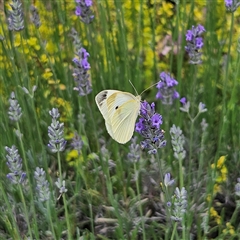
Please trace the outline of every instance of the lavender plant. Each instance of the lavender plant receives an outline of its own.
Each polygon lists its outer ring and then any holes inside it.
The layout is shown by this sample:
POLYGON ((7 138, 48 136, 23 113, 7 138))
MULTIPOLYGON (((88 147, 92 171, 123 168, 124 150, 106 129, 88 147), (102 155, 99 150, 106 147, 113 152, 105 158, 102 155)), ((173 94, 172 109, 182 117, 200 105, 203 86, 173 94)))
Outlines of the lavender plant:
POLYGON ((164 147, 166 144, 166 140, 164 140, 164 132, 161 128, 162 120, 162 116, 159 114, 155 112, 155 105, 153 102, 151 105, 145 101, 141 104, 140 114, 141 118, 139 120, 136 124, 135 131, 141 134, 144 138, 144 139, 141 143, 141 148, 144 149, 149 149, 148 152, 150 154, 155 154, 157 153, 157 149, 164 147))
POLYGON ((129 147, 129 152, 127 156, 129 161, 133 163, 137 163, 140 159, 140 146, 137 142, 137 137, 133 137, 135 138, 132 138, 131 143, 129 147))
POLYGON ((73 148, 74 149, 78 151, 78 155, 80 155, 81 150, 83 146, 83 142, 80 136, 79 136, 77 132, 76 133, 75 131, 74 136, 72 139, 71 145, 73 148))
POLYGON ((10 105, 8 113, 10 120, 15 121, 13 122, 18 122, 20 119, 22 115, 22 110, 19 104, 17 99, 15 98, 15 94, 16 93, 12 92, 10 97, 9 102, 10 105))
POLYGON ((74 57, 72 61, 75 65, 75 67, 73 70, 73 74, 72 74, 77 85, 74 89, 74 90, 78 91, 80 96, 85 96, 91 93, 92 92, 92 88, 91 83, 89 79, 90 75, 89 76, 88 70, 90 69, 90 65, 88 61, 89 54, 86 50, 86 49, 82 47, 81 41, 79 40, 78 35, 75 29, 72 29, 70 36, 72 36, 74 40, 73 42, 74 44, 75 51, 76 57, 74 57))
POLYGON ((36 181, 37 187, 36 186, 37 193, 39 197, 39 201, 44 202, 49 200, 50 198, 49 182, 46 179, 46 175, 45 171, 41 168, 37 167, 34 173, 34 176, 36 181))
POLYGON ((233 12, 235 12, 240 5, 240 1, 238 0, 225 0, 225 5, 228 11, 233 12))
POLYGON ((11 8, 12 8, 8 13, 8 29, 11 31, 20 31, 24 29, 24 20, 23 15, 22 4, 20 0, 12 0, 12 3, 10 3, 11 8))
POLYGON ((52 118, 52 122, 50 126, 48 128, 48 135, 50 139, 49 142, 48 146, 53 153, 60 152, 64 151, 67 141, 63 138, 64 132, 64 123, 60 123, 57 119, 61 116, 60 115, 57 108, 53 108, 49 113, 50 114, 52 118))
POLYGON ((38 10, 33 4, 30 8, 30 10, 32 13, 31 20, 37 29, 38 28, 41 26, 41 22, 38 10))
POLYGON ((174 125, 173 125, 170 130, 171 140, 172 138, 171 142, 173 147, 174 153, 174 157, 177 159, 182 161, 186 156, 186 151, 184 149, 185 138, 183 134, 182 135, 182 130, 174 125))
POLYGON ((200 51, 202 48, 204 44, 203 42, 203 38, 200 36, 206 31, 205 28, 201 25, 200 24, 196 27, 194 26, 193 25, 191 30, 187 30, 186 36, 187 46, 185 46, 185 49, 188 54, 190 58, 189 62, 192 64, 198 64, 202 63, 201 58, 202 53, 200 51))
POLYGON ((49 142, 48 146, 53 153, 57 153, 58 164, 59 172, 59 177, 55 184, 58 187, 60 194, 58 198, 59 200, 62 195, 63 197, 64 207, 67 225, 68 233, 68 238, 72 240, 72 235, 71 231, 69 215, 67 206, 67 202, 65 194, 67 192, 67 188, 65 186, 65 181, 63 178, 62 167, 61 165, 60 152, 64 151, 67 142, 64 138, 64 124, 59 122, 58 120, 57 120, 60 116, 59 112, 57 108, 53 108, 49 113, 50 114, 52 118, 52 122, 51 124, 48 128, 48 135, 50 139, 49 142))
POLYGON ((187 208, 187 192, 185 188, 183 187, 182 186, 181 191, 177 186, 175 190, 175 195, 174 195, 172 200, 173 204, 173 210, 172 217, 171 215, 172 220, 179 222, 182 222, 184 218, 185 213, 187 208))
POLYGON ((92 0, 75 0, 77 6, 76 7, 75 14, 80 17, 81 21, 82 21, 87 24, 91 23, 93 20, 94 16, 91 9, 90 8, 92 5, 92 0))
POLYGON ((22 160, 18 152, 18 149, 14 145, 10 148, 6 146, 5 149, 6 150, 8 154, 6 155, 7 161, 7 165, 10 171, 11 172, 7 174, 7 178, 9 179, 12 184, 23 184, 26 178, 26 174, 22 169, 22 160))
POLYGON ((172 105, 174 99, 180 98, 179 97, 179 93, 175 90, 175 86, 179 85, 178 84, 178 83, 175 79, 171 77, 169 73, 162 72, 161 74, 160 72, 160 80, 157 85, 158 92, 156 96, 157 99, 161 99, 162 103, 168 105, 172 105))

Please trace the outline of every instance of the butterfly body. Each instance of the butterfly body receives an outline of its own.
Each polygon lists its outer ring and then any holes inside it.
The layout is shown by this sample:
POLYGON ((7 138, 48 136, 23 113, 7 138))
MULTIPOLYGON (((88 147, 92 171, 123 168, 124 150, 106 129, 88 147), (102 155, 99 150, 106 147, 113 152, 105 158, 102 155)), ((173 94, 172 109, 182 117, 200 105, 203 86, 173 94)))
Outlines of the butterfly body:
POLYGON ((133 134, 136 120, 140 110, 141 98, 140 96, 135 96, 131 93, 114 90, 104 90, 97 94, 95 98, 96 103, 99 109, 105 120, 105 124, 108 132, 111 137, 116 141, 123 144, 129 141, 133 134))

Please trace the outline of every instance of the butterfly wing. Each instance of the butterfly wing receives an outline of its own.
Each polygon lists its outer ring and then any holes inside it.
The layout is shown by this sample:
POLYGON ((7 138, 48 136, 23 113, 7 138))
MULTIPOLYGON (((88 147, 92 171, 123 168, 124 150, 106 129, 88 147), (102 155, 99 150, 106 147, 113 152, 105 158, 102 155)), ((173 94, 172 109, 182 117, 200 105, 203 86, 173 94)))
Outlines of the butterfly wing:
POLYGON ((96 103, 102 115, 105 120, 105 122, 106 128, 110 136, 114 139, 113 133, 111 125, 111 122, 109 116, 109 112, 107 104, 107 99, 112 95, 120 92, 121 91, 111 90, 104 90, 97 94, 95 98, 96 103))
POLYGON ((139 113, 140 107, 140 96, 135 97, 135 96, 129 93, 125 92, 119 92, 121 93, 114 94, 110 96, 107 100, 107 104, 109 115, 109 119, 111 127, 114 140, 118 142, 123 144, 129 141, 131 138, 133 134, 137 117, 139 113))
POLYGON ((140 109, 140 96, 135 97, 135 96, 129 93, 113 90, 104 90, 98 94, 95 98, 98 107, 105 120, 105 124, 108 132, 111 137, 118 142, 123 144, 127 142, 131 139, 135 127, 135 123, 140 109))

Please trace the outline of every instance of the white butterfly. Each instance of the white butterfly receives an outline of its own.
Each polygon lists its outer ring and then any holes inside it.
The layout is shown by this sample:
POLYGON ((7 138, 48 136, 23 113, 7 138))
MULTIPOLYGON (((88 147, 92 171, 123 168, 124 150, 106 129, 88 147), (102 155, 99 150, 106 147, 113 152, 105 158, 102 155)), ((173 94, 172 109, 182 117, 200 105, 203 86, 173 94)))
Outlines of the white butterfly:
POLYGON ((104 90, 97 94, 95 98, 96 103, 99 109, 105 120, 105 124, 108 132, 113 139, 119 143, 123 144, 129 141, 133 134, 135 127, 135 123, 139 113, 141 104, 141 96, 135 96, 130 93, 114 90, 104 90))

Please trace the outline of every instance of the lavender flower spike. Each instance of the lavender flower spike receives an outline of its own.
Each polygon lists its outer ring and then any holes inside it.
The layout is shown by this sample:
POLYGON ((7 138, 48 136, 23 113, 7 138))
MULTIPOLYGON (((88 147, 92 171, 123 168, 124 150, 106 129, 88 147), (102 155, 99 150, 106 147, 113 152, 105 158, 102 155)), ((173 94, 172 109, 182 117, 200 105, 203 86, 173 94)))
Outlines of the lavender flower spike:
POLYGON ((162 120, 162 116, 159 114, 155 112, 155 105, 153 102, 151 105, 145 101, 141 103, 141 107, 140 112, 141 117, 138 122, 137 122, 135 127, 135 131, 141 134, 145 139, 145 140, 141 142, 141 148, 144 149, 149 149, 148 153, 151 154, 156 154, 158 148, 163 148, 166 144, 166 140, 164 140, 164 132, 161 128, 162 120))
POLYGON ((7 165, 9 169, 11 172, 7 174, 7 178, 11 181, 12 184, 18 184, 18 183, 22 184, 24 181, 26 177, 26 173, 22 171, 22 159, 21 159, 19 154, 18 153, 18 149, 14 145, 10 148, 6 146, 5 149, 6 150, 8 154, 6 155, 7 161, 7 165))
POLYGON ((49 113, 52 117, 52 122, 51 124, 48 128, 48 135, 50 139, 49 142, 48 146, 51 150, 53 153, 60 152, 65 150, 65 146, 67 141, 63 139, 64 131, 64 123, 60 123, 60 122, 56 120, 60 117, 60 115, 57 108, 53 108, 49 113))
POLYGON ((156 96, 157 99, 161 99, 163 104, 170 105, 172 105, 174 99, 180 98, 179 97, 179 93, 175 90, 175 86, 178 85, 178 82, 167 73, 163 72, 160 75, 160 80, 157 85, 158 92, 156 96))
POLYGON ((38 28, 42 25, 41 24, 39 13, 37 8, 33 5, 30 7, 31 14, 32 12, 31 20, 35 26, 37 28, 38 28))
POLYGON ((174 125, 173 125, 170 130, 171 140, 172 145, 174 152, 174 156, 176 159, 181 160, 185 159, 186 155, 186 152, 184 148, 185 138, 183 134, 182 135, 182 130, 174 125))
POLYGON ((225 0, 225 5, 228 11, 233 12, 237 10, 237 9, 240 5, 240 1, 238 0, 225 0))
POLYGON ((23 29, 24 29, 24 20, 23 15, 22 4, 20 0, 12 0, 12 3, 10 5, 12 9, 12 10, 8 12, 8 29, 11 31, 16 30, 14 31, 19 31, 23 29))
POLYGON ((90 69, 90 65, 88 62, 89 53, 87 52, 85 48, 81 47, 81 48, 77 50, 77 57, 74 58, 73 61, 75 65, 75 67, 73 71, 73 75, 74 79, 78 86, 73 89, 78 91, 80 96, 84 96, 89 94, 92 90, 91 82, 89 81, 89 77, 88 70, 90 69))
POLYGON ((177 187, 175 190, 175 196, 173 198, 173 202, 174 206, 173 215, 171 217, 174 221, 181 222, 183 219, 184 215, 186 211, 187 205, 187 192, 184 187, 181 190, 177 187))
POLYGON ((10 120, 17 122, 19 121, 22 115, 22 110, 18 102, 15 97, 15 93, 13 92, 12 91, 9 101, 10 105, 8 113, 10 120))
POLYGON ((76 4, 77 4, 75 12, 76 15, 80 17, 83 22, 87 24, 91 23, 94 17, 94 16, 90 8, 92 5, 92 0, 75 0, 76 4))
POLYGON ((38 191, 39 199, 41 202, 45 202, 45 201, 49 200, 50 196, 49 185, 48 181, 46 179, 46 175, 45 171, 41 168, 37 167, 34 173, 34 176, 36 180, 37 184, 36 190, 38 191))
POLYGON ((188 54, 189 54, 190 60, 189 62, 192 64, 199 64, 203 61, 201 61, 201 57, 202 53, 200 51, 204 44, 203 42, 203 38, 201 37, 200 36, 206 31, 204 27, 203 26, 199 24, 197 27, 194 26, 193 25, 191 30, 187 30, 186 36, 187 46, 185 46, 185 49, 188 54))

